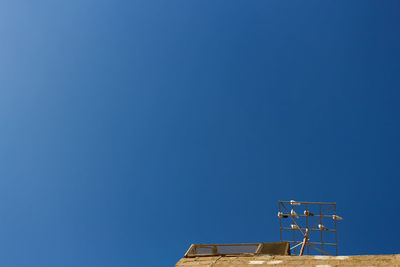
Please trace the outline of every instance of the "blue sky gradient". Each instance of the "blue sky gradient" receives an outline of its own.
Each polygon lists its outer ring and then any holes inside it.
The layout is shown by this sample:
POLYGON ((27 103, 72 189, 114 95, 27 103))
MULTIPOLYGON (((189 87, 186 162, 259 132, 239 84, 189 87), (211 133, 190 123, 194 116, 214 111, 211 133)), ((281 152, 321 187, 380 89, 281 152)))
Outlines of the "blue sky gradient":
POLYGON ((339 225, 339 255, 398 253, 399 221, 400 81, 400 1, 336 0, 317 1, 247 0, 214 1, 206 0, 63 1, 59 0, 35 1, 14 0, 0 2, 0 266, 97 266, 173 266, 192 243, 272 242, 279 240, 278 200, 337 201, 338 213, 345 218, 339 225))

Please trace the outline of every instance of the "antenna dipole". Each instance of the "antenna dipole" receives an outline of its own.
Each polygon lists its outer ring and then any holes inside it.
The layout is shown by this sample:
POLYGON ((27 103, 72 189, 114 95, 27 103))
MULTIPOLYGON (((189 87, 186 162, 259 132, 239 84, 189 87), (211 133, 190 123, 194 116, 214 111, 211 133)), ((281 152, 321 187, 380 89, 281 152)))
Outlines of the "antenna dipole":
POLYGON ((338 255, 337 234, 337 221, 343 219, 336 214, 336 203, 299 201, 289 200, 291 201, 279 201, 279 207, 278 216, 280 219, 280 241, 285 241, 291 243, 291 254, 295 255, 296 248, 301 245, 300 251, 298 255, 303 255, 306 247, 307 247, 307 255, 310 255, 310 251, 317 251, 321 253, 321 255, 329 255, 333 256, 332 254, 338 255), (311 232, 316 231, 320 232, 320 238, 319 242, 313 241, 311 239, 311 232), (284 240, 284 233, 292 230, 293 236, 293 240, 284 240), (300 233, 303 238, 301 241, 296 241, 296 233, 300 233), (329 218, 324 221, 332 226, 327 227, 323 223, 323 218, 329 218), (334 232, 334 238, 328 235, 329 232, 334 232), (304 207, 303 215, 298 211, 304 207), (330 248, 335 247, 335 253, 330 248), (333 223, 328 221, 333 219, 333 223))

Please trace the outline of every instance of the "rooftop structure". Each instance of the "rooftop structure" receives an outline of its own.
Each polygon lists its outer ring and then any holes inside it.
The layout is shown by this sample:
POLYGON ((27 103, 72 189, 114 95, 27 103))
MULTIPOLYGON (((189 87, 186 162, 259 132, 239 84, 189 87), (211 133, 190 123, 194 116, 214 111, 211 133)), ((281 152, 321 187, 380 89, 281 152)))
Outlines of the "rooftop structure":
POLYGON ((336 203, 311 202, 292 201, 279 201, 280 237, 281 242, 267 243, 223 244, 192 244, 184 256, 176 265, 176 267, 243 267, 256 265, 261 267, 266 266, 332 267, 349 266, 400 266, 400 255, 374 255, 352 256, 337 256, 338 251, 337 240, 337 221, 343 219, 336 212, 336 203), (320 253, 323 255, 303 255, 313 253, 320 253))
POLYGON ((193 257, 216 256, 246 256, 269 255, 290 255, 289 242, 277 242, 273 243, 257 243, 235 244, 192 244, 186 253, 184 257, 193 257))
POLYGON ((291 201, 279 201, 279 207, 278 214, 280 226, 280 241, 285 241, 291 243, 291 255, 315 254, 328 255, 338 255, 337 221, 342 220, 342 217, 338 216, 336 208, 336 203, 322 202, 313 202, 289 200, 291 201))

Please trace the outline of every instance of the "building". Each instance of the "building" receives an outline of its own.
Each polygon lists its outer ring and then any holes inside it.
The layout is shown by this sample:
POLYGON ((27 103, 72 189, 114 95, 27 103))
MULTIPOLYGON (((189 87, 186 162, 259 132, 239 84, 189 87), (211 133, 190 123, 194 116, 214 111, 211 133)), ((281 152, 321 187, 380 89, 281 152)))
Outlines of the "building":
POLYGON ((392 266, 400 267, 400 254, 396 255, 371 255, 349 256, 323 256, 319 255, 299 256, 290 256, 289 244, 285 242, 277 242, 275 243, 234 244, 204 245, 192 245, 183 258, 179 260, 175 267, 259 267, 283 266, 292 267, 298 266, 305 267, 329 267, 352 266, 376 267, 383 266, 387 267, 392 266))

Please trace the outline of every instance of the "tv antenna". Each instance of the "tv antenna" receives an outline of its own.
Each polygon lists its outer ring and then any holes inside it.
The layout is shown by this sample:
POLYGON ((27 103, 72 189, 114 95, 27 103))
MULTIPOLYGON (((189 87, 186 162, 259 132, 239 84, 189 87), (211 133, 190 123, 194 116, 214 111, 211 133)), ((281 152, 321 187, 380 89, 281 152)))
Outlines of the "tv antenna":
POLYGON ((307 249, 306 254, 310 256, 310 251, 317 251, 321 253, 321 255, 328 255, 333 256, 333 254, 338 255, 337 238, 337 221, 343 219, 336 212, 336 203, 296 201, 291 200, 289 201, 279 201, 279 209, 278 216, 280 219, 280 241, 285 241, 291 243, 291 254, 296 256, 296 250, 300 247, 298 255, 302 256, 305 252, 306 247, 307 249), (294 239, 292 240, 283 240, 285 239, 294 239), (322 220, 326 218, 324 222, 322 220))

